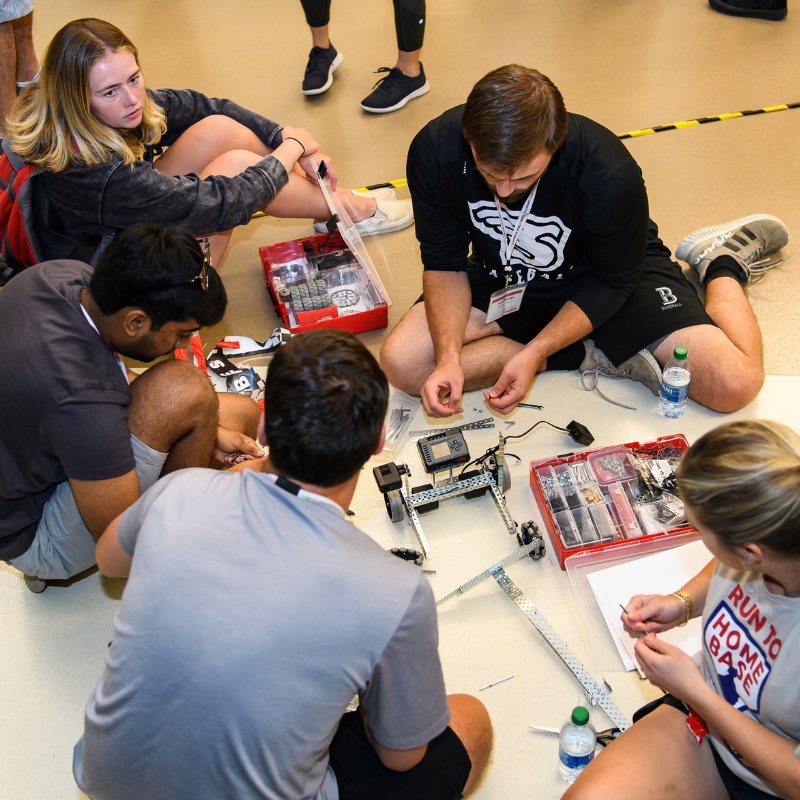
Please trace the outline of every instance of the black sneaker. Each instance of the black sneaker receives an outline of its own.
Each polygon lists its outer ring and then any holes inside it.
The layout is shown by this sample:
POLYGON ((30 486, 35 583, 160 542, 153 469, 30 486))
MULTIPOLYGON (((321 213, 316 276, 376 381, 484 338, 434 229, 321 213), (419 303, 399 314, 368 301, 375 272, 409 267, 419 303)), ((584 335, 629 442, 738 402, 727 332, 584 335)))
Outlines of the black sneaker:
POLYGON ((785 18, 787 14, 787 0, 708 0, 711 8, 721 13, 734 16, 746 17, 777 21, 785 18))
POLYGON ((361 102, 360 106, 364 110, 371 113, 388 113, 400 109, 412 99, 426 94, 431 89, 425 77, 423 66, 419 63, 420 72, 418 77, 408 77, 397 67, 391 69, 384 67, 377 70, 375 74, 386 72, 387 74, 376 83, 373 92, 361 102))
POLYGON ((333 74, 343 61, 343 56, 331 45, 326 49, 315 46, 310 52, 302 86, 303 95, 315 95, 323 93, 329 89, 333 81, 333 74))

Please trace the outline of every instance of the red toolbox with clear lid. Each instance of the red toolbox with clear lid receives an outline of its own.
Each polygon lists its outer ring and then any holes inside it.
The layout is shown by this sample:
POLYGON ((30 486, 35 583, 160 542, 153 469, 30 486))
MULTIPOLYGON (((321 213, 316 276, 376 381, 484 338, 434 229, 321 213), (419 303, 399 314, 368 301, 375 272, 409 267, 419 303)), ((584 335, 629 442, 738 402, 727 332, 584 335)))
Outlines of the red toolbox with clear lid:
POLYGON ((388 305, 382 289, 348 246, 338 230, 330 234, 325 233, 260 248, 259 252, 269 291, 277 313, 285 326, 296 334, 319 328, 335 328, 357 333, 388 326, 388 305))
POLYGON ((681 433, 641 444, 637 442, 580 452, 566 457, 537 460, 530 463, 530 484, 562 570, 568 557, 579 552, 597 552, 612 548, 631 540, 643 542, 692 530, 686 521, 674 484, 674 470, 681 456, 688 448, 688 442, 681 433))
POLYGON ((388 326, 388 307, 391 301, 354 223, 333 188, 324 163, 318 165, 312 155, 307 160, 318 176, 318 185, 332 214, 326 225, 328 232, 261 248, 259 251, 268 286, 278 314, 291 332, 300 333, 319 328, 337 328, 357 333, 388 326))

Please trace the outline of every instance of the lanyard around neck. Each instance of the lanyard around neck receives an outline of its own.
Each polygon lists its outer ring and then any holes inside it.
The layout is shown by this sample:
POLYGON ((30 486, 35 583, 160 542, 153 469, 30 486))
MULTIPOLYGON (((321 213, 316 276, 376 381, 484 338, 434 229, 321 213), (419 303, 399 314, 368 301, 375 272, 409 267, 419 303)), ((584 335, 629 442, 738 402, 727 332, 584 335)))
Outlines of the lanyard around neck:
POLYGON ((512 254, 515 248, 520 235, 528 217, 536 195, 541 177, 541 175, 532 188, 521 211, 510 240, 508 238, 500 203, 498 196, 495 194, 494 199, 499 218, 504 246, 504 268, 506 273, 510 273, 512 270, 510 262, 512 254))

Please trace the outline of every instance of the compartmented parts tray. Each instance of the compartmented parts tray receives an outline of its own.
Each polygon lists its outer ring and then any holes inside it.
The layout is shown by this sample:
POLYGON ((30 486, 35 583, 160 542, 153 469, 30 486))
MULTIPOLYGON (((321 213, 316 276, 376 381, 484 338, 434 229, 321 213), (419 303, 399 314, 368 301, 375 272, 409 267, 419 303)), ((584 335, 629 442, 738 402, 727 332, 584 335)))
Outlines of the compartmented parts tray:
POLYGON ((338 231, 286 242, 259 249, 268 288, 275 304, 276 310, 290 330, 297 332, 323 327, 346 329, 356 333, 387 326, 388 322, 388 308, 380 290, 346 244, 338 231))
POLYGON ((690 530, 685 520, 682 504, 674 491, 674 470, 682 454, 689 446, 684 436, 676 435, 643 444, 633 443, 590 451, 559 459, 548 459, 531 463, 531 485, 561 566, 569 555, 584 550, 601 550, 632 539, 648 539, 654 536, 690 530))

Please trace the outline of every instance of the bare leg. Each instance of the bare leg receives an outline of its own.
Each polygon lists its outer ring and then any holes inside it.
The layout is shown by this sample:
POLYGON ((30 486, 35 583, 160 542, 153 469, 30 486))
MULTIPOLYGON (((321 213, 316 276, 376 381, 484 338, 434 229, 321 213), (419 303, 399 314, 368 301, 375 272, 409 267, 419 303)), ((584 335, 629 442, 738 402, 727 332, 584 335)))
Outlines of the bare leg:
POLYGON ((219 426, 242 433, 251 438, 256 439, 259 422, 262 413, 257 403, 249 397, 240 394, 228 393, 220 393, 218 397, 219 403, 219 426))
POLYGON ((319 47, 323 49, 328 49, 330 46, 329 27, 327 24, 320 27, 313 27, 309 26, 312 37, 313 46, 319 47))
POLYGON ((16 97, 16 89, 15 80, 17 65, 16 50, 12 22, 0 23, 0 137, 4 137, 7 131, 7 118, 16 97))
POLYGON ((161 475, 188 467, 207 467, 211 459, 217 432, 219 409, 217 395, 206 376, 195 367, 180 359, 162 362, 150 368, 132 382, 130 387, 132 398, 128 410, 128 426, 132 434, 156 451, 170 452, 161 475))
POLYGON ((564 800, 637 800, 644 797, 650 800, 730 800, 714 763, 710 742, 705 741, 698 747, 693 735, 687 729, 685 716, 675 708, 662 705, 631 727, 594 759, 563 796, 564 800), (657 768, 653 767, 654 761, 642 754, 657 754, 657 768))
POLYGON ((39 69, 39 65, 34 48, 32 33, 33 10, 28 15, 12 21, 16 53, 16 68, 15 81, 23 82, 32 80, 39 69))
MULTIPOLYGON (((412 395, 419 396, 421 388, 435 368, 435 356, 423 302, 411 308, 395 328, 382 347, 380 357, 382 367, 392 385, 412 395)), ((486 313, 472 307, 467 325, 464 339, 466 343, 461 352, 461 364, 465 378, 464 390, 468 391, 493 385, 499 377, 506 362, 514 355, 523 349, 523 345, 504 336, 497 322, 485 325, 486 313)))
MULTIPOLYGON (((220 114, 205 118, 192 126, 155 162, 154 167, 165 174, 180 175, 195 172, 203 178, 213 175, 235 176, 255 164, 271 151, 254 133, 237 122, 220 114)), ((318 186, 293 170, 289 175, 289 182, 272 201, 264 206, 264 212, 278 218, 294 218, 328 220, 330 212, 318 186)), ((353 194, 347 189, 337 188, 337 194, 354 221, 365 219, 375 214, 376 203, 373 198, 353 194)), ((210 232, 212 264, 219 265, 231 236, 231 231, 210 232)))
POLYGON ((463 794, 468 794, 475 786, 482 774, 490 756, 493 739, 492 725, 487 710, 480 701, 468 694, 448 695, 452 715, 449 727, 456 733, 467 751, 472 763, 472 767, 463 794))
POLYGON ((395 66, 405 75, 409 77, 417 77, 419 74, 419 64, 421 49, 407 52, 398 50, 398 58, 395 66))
POLYGON ((694 326, 680 330, 669 336, 655 352, 656 359, 663 365, 672 355, 674 348, 679 345, 687 346, 692 374, 689 397, 715 411, 726 412, 735 411, 751 402, 761 389, 764 380, 762 339, 756 320, 741 285, 731 277, 719 277, 709 282, 706 288, 706 309, 719 328, 707 325, 694 326))

